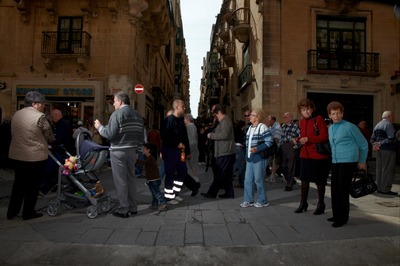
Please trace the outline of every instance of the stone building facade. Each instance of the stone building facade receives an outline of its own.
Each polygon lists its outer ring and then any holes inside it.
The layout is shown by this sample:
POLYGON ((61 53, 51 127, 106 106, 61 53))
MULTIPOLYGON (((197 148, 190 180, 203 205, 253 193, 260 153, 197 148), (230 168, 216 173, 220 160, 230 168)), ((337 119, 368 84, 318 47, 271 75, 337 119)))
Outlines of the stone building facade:
POLYGON ((21 1, 1 0, 0 5, 0 119, 10 118, 14 112, 22 107, 24 95, 32 89, 42 92, 48 100, 47 112, 53 108, 58 108, 74 122, 81 120, 88 125, 92 125, 92 121, 97 118, 105 122, 114 109, 112 105, 112 95, 121 89, 130 95, 131 105, 140 112, 150 125, 155 124, 160 125, 166 111, 171 108, 172 99, 179 98, 186 100, 189 108, 188 60, 185 46, 179 0, 72 0, 68 1, 50 0, 25 0, 21 1), (133 89, 140 84, 144 87, 144 92, 139 94, 133 89))
POLYGON ((326 105, 333 100, 342 102, 345 107, 345 119, 357 124, 362 119, 367 121, 370 129, 380 120, 384 110, 394 110, 396 120, 400 118, 400 23, 399 8, 394 1, 322 0, 289 1, 275 0, 223 0, 213 31, 212 49, 208 53, 203 67, 204 73, 200 89, 202 93, 199 105, 199 114, 204 118, 210 117, 209 111, 212 104, 219 103, 226 105, 234 119, 243 119, 243 113, 246 109, 261 108, 268 114, 274 114, 280 122, 284 113, 289 111, 299 118, 297 103, 300 99, 307 97, 313 99, 317 106, 317 112, 327 118, 326 105))

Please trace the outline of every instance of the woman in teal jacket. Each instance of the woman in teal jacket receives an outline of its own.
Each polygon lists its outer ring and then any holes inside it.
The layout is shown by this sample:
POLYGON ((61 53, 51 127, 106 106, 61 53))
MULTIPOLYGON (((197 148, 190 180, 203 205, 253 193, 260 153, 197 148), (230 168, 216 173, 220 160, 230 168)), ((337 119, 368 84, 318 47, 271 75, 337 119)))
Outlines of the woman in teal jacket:
POLYGON ((333 222, 332 227, 340 227, 347 223, 349 218, 350 203, 349 202, 350 186, 354 172, 358 168, 363 170, 367 170, 366 162, 368 151, 368 144, 361 132, 356 125, 342 119, 343 118, 344 108, 342 104, 338 102, 330 102, 327 107, 327 113, 334 123, 328 128, 329 137, 332 153, 332 166, 331 189, 331 196, 333 217, 328 219, 328 221, 333 222))

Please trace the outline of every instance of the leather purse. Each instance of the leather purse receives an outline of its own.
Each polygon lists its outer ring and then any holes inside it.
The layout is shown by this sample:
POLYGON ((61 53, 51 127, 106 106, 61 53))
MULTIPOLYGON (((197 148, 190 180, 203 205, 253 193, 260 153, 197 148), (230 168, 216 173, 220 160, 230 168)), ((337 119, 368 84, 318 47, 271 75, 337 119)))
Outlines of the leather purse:
MULTIPOLYGON (((326 142, 322 143, 316 143, 316 149, 318 153, 326 155, 330 155, 331 153, 331 149, 330 144, 329 142, 326 142)), ((314 132, 315 136, 319 136, 319 130, 316 123, 316 117, 314 117, 314 132)))
POLYGON ((365 196, 374 193, 378 188, 372 176, 367 174, 367 172, 363 170, 360 170, 356 171, 352 182, 350 186, 350 194, 353 198, 357 198, 365 196), (359 178, 361 173, 361 178, 357 180, 357 176, 359 178))

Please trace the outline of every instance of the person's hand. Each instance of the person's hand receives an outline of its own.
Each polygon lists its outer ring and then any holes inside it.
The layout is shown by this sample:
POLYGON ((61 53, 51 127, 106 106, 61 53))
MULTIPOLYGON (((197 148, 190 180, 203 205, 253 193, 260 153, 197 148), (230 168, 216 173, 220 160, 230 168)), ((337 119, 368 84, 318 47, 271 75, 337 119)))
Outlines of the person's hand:
POLYGON ((365 163, 358 163, 358 169, 363 170, 365 170, 366 172, 367 168, 367 164, 365 163))
POLYGON ((380 150, 380 143, 379 142, 375 142, 374 144, 373 142, 373 151, 375 151, 376 152, 380 150))
POLYGON ((100 129, 99 128, 101 125, 100 121, 97 119, 94 121, 94 125, 96 129, 100 129))
POLYGON ((185 149, 185 145, 183 143, 179 143, 178 148, 179 149, 185 149))
POLYGON ((258 149, 257 151, 257 147, 252 147, 254 148, 250 148, 250 152, 253 153, 257 153, 258 149))
POLYGON ((302 137, 304 138, 300 138, 299 141, 303 146, 307 141, 308 143, 308 137, 302 137))

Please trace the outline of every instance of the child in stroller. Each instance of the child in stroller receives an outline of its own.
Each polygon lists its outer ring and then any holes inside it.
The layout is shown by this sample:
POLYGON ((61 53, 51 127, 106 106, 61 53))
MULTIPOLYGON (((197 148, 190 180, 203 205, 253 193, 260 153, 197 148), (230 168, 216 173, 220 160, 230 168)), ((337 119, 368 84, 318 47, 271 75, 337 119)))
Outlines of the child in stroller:
POLYGON ((64 164, 60 162, 51 154, 52 159, 59 165, 58 176, 58 185, 57 198, 50 203, 47 209, 48 214, 52 217, 62 212, 61 203, 64 203, 65 208, 68 209, 83 207, 88 205, 86 212, 87 216, 92 219, 98 216, 98 206, 104 212, 111 210, 111 201, 110 196, 105 195, 103 187, 94 172, 101 168, 107 159, 109 147, 99 145, 91 140, 90 135, 86 132, 80 132, 76 140, 76 150, 77 156, 72 156, 67 153, 69 157, 64 164))

